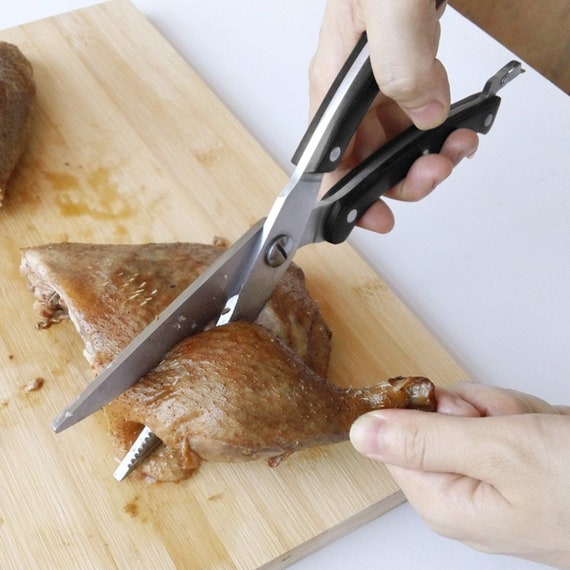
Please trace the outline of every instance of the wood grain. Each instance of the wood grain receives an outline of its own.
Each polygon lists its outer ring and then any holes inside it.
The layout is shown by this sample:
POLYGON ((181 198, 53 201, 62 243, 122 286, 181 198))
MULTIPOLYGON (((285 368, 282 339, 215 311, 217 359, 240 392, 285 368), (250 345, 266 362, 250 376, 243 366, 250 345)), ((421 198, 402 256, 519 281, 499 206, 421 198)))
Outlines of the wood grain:
MULTIPOLYGON (((45 331, 35 331, 31 297, 19 272, 20 248, 55 241, 126 243, 176 240, 209 242, 215 234, 234 240, 267 210, 285 180, 284 174, 148 21, 127 0, 117 0, 1 32, 0 38, 18 44, 34 65, 38 94, 32 137, 10 185, 0 216, 0 292, 4 300, 0 322, 0 478, 0 561, 7 568, 232 568, 281 567, 401 503, 403 497, 383 467, 360 456, 346 443, 297 453, 272 470, 262 461, 240 464, 204 464, 197 475, 184 483, 152 485, 133 478, 119 484, 111 476, 117 463, 99 413, 56 437, 48 423, 92 377, 82 353, 82 343, 69 322, 45 331), (27 393, 25 385, 37 378, 45 379, 41 389, 27 393)), ((334 334, 330 378, 342 385, 363 385, 397 374, 424 374, 443 385, 464 375, 455 362, 379 278, 349 246, 318 245, 299 252, 298 261, 306 273, 309 287, 320 304, 334 334)))

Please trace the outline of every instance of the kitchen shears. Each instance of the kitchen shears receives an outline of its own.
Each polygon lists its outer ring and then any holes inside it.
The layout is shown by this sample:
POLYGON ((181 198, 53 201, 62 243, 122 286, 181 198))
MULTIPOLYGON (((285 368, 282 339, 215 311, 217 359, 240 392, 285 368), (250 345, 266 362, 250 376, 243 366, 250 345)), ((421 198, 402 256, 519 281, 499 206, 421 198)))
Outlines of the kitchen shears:
MULTIPOLYGON (((496 92, 523 71, 520 62, 511 61, 488 80, 482 91, 453 104, 447 119, 442 125, 427 132, 410 127, 385 145, 349 173, 318 200, 323 175, 337 167, 350 140, 379 90, 372 73, 366 35, 364 34, 343 66, 302 139, 293 157, 296 166, 290 179, 275 201, 267 216, 254 225, 128 345, 115 359, 51 424, 55 432, 60 432, 85 418, 117 397, 158 364, 169 349, 182 339, 213 325, 218 326, 237 320, 254 321, 299 248, 307 244, 325 241, 334 244, 345 241, 361 216, 375 200, 404 177, 415 160, 425 154, 438 152, 451 132, 459 128, 469 128, 484 135, 492 128, 501 101, 496 92)), ((114 474, 117 479, 123 479, 161 441, 145 427, 114 474)))

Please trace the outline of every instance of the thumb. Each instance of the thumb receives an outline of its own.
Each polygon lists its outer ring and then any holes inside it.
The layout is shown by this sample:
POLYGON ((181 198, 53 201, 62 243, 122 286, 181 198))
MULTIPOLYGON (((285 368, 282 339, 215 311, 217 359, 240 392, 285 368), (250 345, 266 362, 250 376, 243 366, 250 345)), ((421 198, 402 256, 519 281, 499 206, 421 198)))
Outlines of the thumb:
POLYGON ((352 426, 350 433, 350 439, 354 447, 361 453, 372 459, 378 460, 384 463, 416 471, 465 474, 472 476, 477 474, 466 473, 465 448, 467 442, 477 441, 477 446, 484 445, 487 438, 487 430, 479 429, 478 418, 454 416, 410 410, 394 410, 373 411, 358 418, 352 426), (474 439, 480 435, 484 440, 474 439))
POLYGON ((436 57, 440 33, 440 27, 434 2, 423 2, 413 1, 403 2, 383 1, 382 9, 378 9, 378 0, 367 0, 362 3, 368 36, 372 68, 381 91, 399 104, 418 127, 424 129, 435 127, 444 121, 449 111, 450 97, 449 84, 445 68, 436 57))

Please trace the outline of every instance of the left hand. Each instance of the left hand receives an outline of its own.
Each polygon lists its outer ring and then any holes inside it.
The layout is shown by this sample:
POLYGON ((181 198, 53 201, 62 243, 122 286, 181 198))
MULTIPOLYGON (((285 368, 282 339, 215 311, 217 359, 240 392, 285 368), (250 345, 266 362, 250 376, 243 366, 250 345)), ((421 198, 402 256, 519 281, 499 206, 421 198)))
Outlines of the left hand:
POLYGON ((410 502, 433 530, 482 551, 505 554, 570 569, 570 446, 568 442, 570 431, 570 407, 552 405, 530 395, 471 383, 462 383, 450 390, 438 390, 438 413, 434 414, 409 410, 380 410, 364 415, 354 423, 351 433, 351 440, 355 448, 369 457, 384 462, 410 502))

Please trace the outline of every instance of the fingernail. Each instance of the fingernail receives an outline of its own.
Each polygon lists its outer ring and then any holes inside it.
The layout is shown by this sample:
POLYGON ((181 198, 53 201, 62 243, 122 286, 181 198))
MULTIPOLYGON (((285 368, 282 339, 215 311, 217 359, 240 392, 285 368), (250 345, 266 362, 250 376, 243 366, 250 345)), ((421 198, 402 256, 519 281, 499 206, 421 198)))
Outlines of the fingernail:
POLYGON ((419 129, 429 129, 437 126, 444 122, 447 117, 447 111, 443 104, 438 101, 433 101, 422 107, 413 109, 405 108, 407 113, 414 123, 419 129))
POLYGON ((364 415, 357 419, 353 424, 350 431, 350 441, 357 451, 370 458, 379 460, 381 458, 380 433, 384 423, 384 419, 373 412, 364 415))
POLYGON ((451 395, 450 399, 446 399, 438 405, 437 411, 442 414, 469 417, 480 417, 481 415, 479 411, 472 405, 468 402, 457 396, 451 395))

